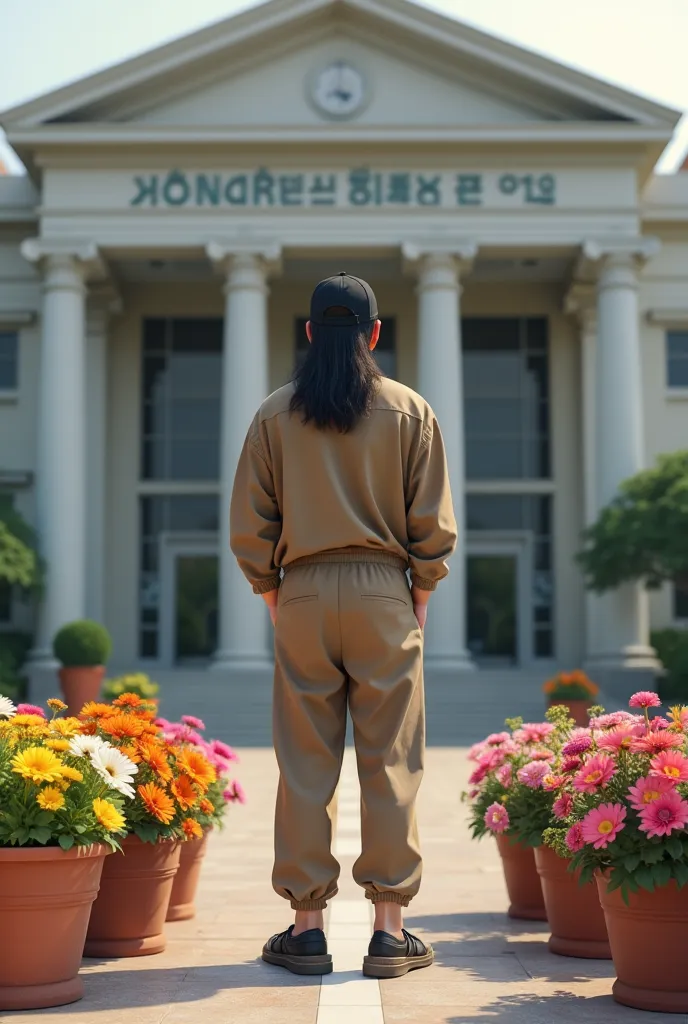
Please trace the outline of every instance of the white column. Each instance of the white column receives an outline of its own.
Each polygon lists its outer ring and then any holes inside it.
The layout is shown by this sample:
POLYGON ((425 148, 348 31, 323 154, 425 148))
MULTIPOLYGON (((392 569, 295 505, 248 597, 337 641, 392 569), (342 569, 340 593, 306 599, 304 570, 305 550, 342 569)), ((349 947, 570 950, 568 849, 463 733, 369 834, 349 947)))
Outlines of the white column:
MULTIPOLYGON (((438 419, 445 446, 458 533, 457 552, 450 562, 450 574, 439 586, 431 601, 426 629, 426 661, 428 667, 465 670, 474 668, 466 648, 466 581, 464 427, 460 321, 460 292, 459 273, 461 261, 472 258, 476 248, 468 246, 464 253, 429 252, 418 255, 418 391, 431 405, 438 419)), ((406 255, 414 254, 407 246, 406 255)))
MULTIPOLYGON (((42 556, 46 563, 46 579, 39 619, 38 637, 33 661, 52 662, 52 637, 65 622, 86 617, 85 581, 86 577, 85 381, 85 291, 83 265, 70 253, 52 253, 43 258, 43 311, 37 455, 37 522, 42 556)), ((24 254, 31 259, 41 258, 25 243, 24 254)))
POLYGON ((264 602, 253 594, 238 566, 229 546, 229 508, 236 466, 250 423, 269 390, 268 373, 267 288, 268 264, 267 255, 259 252, 226 252, 214 243, 208 246, 208 256, 226 272, 225 294, 226 298, 224 333, 222 428, 221 445, 220 580, 219 645, 212 667, 217 670, 267 668, 271 661, 268 642, 268 615, 264 602))
MULTIPOLYGON (((616 495, 620 484, 643 468, 644 460, 642 375, 639 323, 637 266, 644 249, 602 249, 590 244, 585 254, 601 260, 597 288, 597 331, 595 359, 594 446, 594 501, 589 510, 595 517, 616 495)), ((591 669, 654 669, 657 665, 655 654, 649 644, 649 615, 647 593, 639 584, 626 584, 595 599, 596 623, 592 639, 597 648, 590 652, 589 664, 591 669)))
POLYGON ((104 595, 106 532, 107 426, 107 354, 108 326, 112 314, 120 309, 120 302, 112 289, 101 289, 89 292, 86 311, 86 352, 85 356, 86 388, 86 546, 86 613, 89 618, 101 622, 105 621, 104 595))

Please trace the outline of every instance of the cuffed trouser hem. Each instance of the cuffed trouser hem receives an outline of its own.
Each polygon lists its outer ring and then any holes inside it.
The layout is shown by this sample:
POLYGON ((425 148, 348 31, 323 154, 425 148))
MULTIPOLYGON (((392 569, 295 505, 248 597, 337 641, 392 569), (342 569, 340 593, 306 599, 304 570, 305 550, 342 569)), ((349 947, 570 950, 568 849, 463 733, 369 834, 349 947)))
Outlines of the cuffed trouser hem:
POLYGON ((297 901, 291 899, 291 908, 296 911, 313 911, 324 910, 327 905, 327 901, 324 897, 319 899, 312 899, 297 901))
POLYGON ((365 896, 374 904, 384 902, 388 902, 401 905, 405 907, 408 906, 412 897, 410 896, 391 891, 383 892, 378 892, 366 891, 365 896))

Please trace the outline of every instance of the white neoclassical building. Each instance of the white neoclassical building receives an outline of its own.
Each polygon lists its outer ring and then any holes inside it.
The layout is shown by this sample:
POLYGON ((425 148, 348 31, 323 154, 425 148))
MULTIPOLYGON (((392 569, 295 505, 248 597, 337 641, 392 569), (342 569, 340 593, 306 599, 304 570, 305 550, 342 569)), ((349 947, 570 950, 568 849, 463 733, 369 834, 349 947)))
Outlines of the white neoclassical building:
MULTIPOLYGON (((259 7, 6 112, 0 120, 28 175, 0 178, 0 485, 37 527, 48 570, 33 659, 48 660, 51 636, 64 621, 89 616, 104 622, 113 634, 117 666, 197 664, 238 671, 268 662, 270 646, 266 611, 239 576, 227 545, 227 510, 235 463, 250 417, 262 399, 288 379, 302 350, 310 290, 317 279, 343 269, 372 281, 384 323, 378 357, 385 371, 423 392, 438 412, 446 439, 461 539, 450 579, 434 599, 427 644, 429 663, 456 669, 506 664, 528 669, 588 663, 598 671, 653 667, 648 629, 688 617, 688 594, 665 590, 651 598, 631 586, 599 599, 586 595, 573 560, 582 530, 623 480, 667 450, 688 445, 688 173, 659 177, 653 170, 679 119, 677 112, 498 40, 405 0, 271 0, 259 7)), ((27 612, 15 595, 1 595, 1 629, 22 626, 27 612)))

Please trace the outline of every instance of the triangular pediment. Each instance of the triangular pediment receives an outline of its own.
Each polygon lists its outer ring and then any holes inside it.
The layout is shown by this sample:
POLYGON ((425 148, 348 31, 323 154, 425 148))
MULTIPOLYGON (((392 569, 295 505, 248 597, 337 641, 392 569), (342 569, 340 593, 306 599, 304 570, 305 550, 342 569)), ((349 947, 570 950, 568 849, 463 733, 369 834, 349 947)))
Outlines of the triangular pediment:
POLYGON ((676 112, 512 45, 407 0, 270 0, 259 6, 0 115, 11 139, 13 129, 85 125, 234 127, 310 127, 333 122, 366 127, 508 125, 542 122, 615 122, 671 130, 677 119, 676 112), (319 76, 339 61, 360 74, 366 97, 345 117, 322 110, 316 101, 319 76))

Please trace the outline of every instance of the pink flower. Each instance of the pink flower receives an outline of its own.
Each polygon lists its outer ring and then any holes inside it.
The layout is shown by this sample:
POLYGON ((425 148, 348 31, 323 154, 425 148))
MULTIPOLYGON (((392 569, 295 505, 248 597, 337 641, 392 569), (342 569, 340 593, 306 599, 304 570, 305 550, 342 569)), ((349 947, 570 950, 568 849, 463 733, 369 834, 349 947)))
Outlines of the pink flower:
POLYGON ((228 762, 238 762, 239 758, 235 751, 230 746, 219 740, 212 740, 209 745, 211 751, 228 762))
POLYGON ((683 734, 674 732, 664 731, 655 732, 651 731, 640 737, 634 738, 631 744, 631 750, 636 753, 646 753, 655 754, 675 748, 683 746, 684 738, 683 734))
POLYGON ((610 843, 614 841, 618 833, 625 828, 624 820, 626 816, 626 809, 620 804, 606 803, 589 811, 581 822, 582 836, 585 842, 592 845, 594 849, 605 849, 610 843))
POLYGON ((531 753, 532 759, 536 761, 551 761, 555 759, 555 755, 553 751, 543 750, 536 750, 531 753))
POLYGON ((508 812, 504 806, 495 802, 487 808, 484 818, 485 824, 489 830, 495 833, 503 833, 509 826, 510 822, 508 812))
POLYGON ((561 771, 567 774, 577 770, 582 765, 582 759, 577 756, 570 756, 565 758, 564 758, 561 764, 561 771))
POLYGON ((181 721, 186 725, 193 729, 204 731, 206 727, 204 723, 201 719, 191 715, 182 715, 181 721))
POLYGON ((631 720, 635 721, 637 717, 632 715, 625 710, 616 712, 605 714, 590 720, 590 727, 593 729, 606 729, 620 724, 626 721, 631 720))
POLYGON ((561 775, 556 775, 549 772, 544 778, 542 787, 545 791, 550 792, 558 790, 566 781, 565 777, 561 775))
POLYGON ((581 823, 575 823, 568 831, 565 838, 565 842, 569 850, 574 853, 578 852, 584 847, 585 843, 583 837, 581 823))
POLYGON ((467 756, 468 759, 472 761, 477 761, 484 752, 487 746, 485 742, 481 740, 481 742, 473 744, 469 749, 467 756))
POLYGON ((656 693, 649 691, 639 691, 632 695, 629 701, 629 707, 634 708, 640 708, 644 709, 661 706, 661 701, 659 697, 656 693))
POLYGON ((541 761, 531 761, 517 771, 517 777, 520 782, 529 788, 536 789, 541 787, 544 777, 549 774, 549 765, 541 761))
POLYGON ((39 706, 27 703, 21 703, 17 705, 17 714, 35 715, 45 719, 46 715, 43 709, 39 706))
POLYGON ((641 822, 638 829, 647 833, 648 837, 669 835, 673 830, 683 829, 688 822, 688 802, 674 790, 670 793, 665 793, 648 803, 640 813, 641 822))
POLYGON ((500 745, 508 741, 512 738, 508 732, 502 732, 490 734, 484 742, 490 746, 500 745))
POLYGON ((676 750, 666 750, 656 755, 650 762, 650 776, 663 776, 670 780, 674 784, 688 780, 688 757, 676 750))
POLYGON ((560 819, 568 817, 572 810, 573 804, 573 800, 570 794, 566 793, 562 793, 554 802, 553 809, 554 816, 560 819))
POLYGON ((158 717, 160 718, 156 718, 154 724, 159 728, 164 731, 169 730, 172 725, 170 721, 162 717, 158 717))
POLYGON ((490 767, 488 763, 480 762, 469 777, 469 784, 474 785, 479 785, 486 778, 489 773, 490 767))
POLYGON ((660 776, 640 777, 634 786, 628 788, 630 806, 637 811, 643 811, 648 805, 667 793, 674 791, 674 784, 668 777, 660 776))
POLYGON ((507 788, 511 785, 513 774, 512 767, 509 763, 499 767, 496 773, 496 777, 498 781, 503 787, 507 788))
POLYGON ((562 754, 565 756, 578 755, 584 753, 592 747, 593 742, 590 736, 585 735, 570 739, 562 748, 562 754))
POLYGON ((223 792, 223 797, 226 802, 238 802, 242 804, 246 804, 246 797, 243 788, 235 779, 223 792))
POLYGON ((634 741, 633 739, 634 725, 627 723, 622 723, 599 736, 598 741, 598 748, 602 750, 614 752, 631 749, 634 741))
POLYGON ((527 723, 522 726, 519 732, 523 734, 523 738, 526 743, 535 743, 544 741, 554 730, 555 726, 545 721, 544 723, 527 723))
POLYGON ((593 793, 607 784, 616 772, 615 761, 605 753, 592 755, 578 771, 573 780, 574 787, 578 792, 587 793, 593 793))

